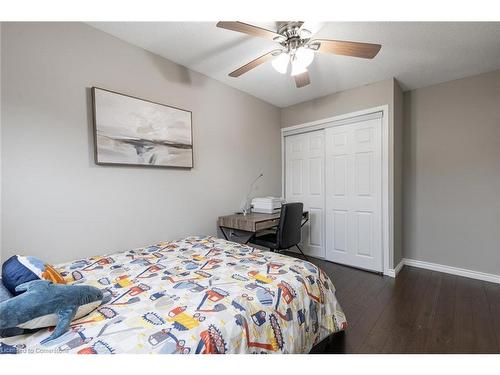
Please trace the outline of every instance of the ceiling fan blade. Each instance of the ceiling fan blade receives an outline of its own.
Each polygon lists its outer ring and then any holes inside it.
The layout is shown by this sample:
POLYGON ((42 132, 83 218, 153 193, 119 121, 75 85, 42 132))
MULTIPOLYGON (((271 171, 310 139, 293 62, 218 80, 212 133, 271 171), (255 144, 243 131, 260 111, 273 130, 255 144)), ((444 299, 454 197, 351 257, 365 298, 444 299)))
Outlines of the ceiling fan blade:
POLYGON ((310 45, 314 48, 316 44, 319 47, 315 48, 320 52, 329 53, 348 56, 371 59, 375 57, 378 53, 381 48, 381 45, 377 44, 364 43, 347 41, 328 40, 320 39, 315 39, 310 42, 310 45))
POLYGON ((276 56, 280 53, 281 53, 281 50, 273 50, 253 60, 237 69, 230 73, 229 74, 230 77, 238 77, 256 67, 268 61, 276 56))
POLYGON ((294 76, 295 84, 296 82, 296 87, 299 88, 306 86, 310 84, 310 79, 309 74, 307 71, 305 72, 294 76))
POLYGON ((217 27, 234 31, 247 34, 253 36, 260 37, 272 40, 276 38, 282 37, 275 32, 256 26, 241 22, 237 21, 219 21, 216 25, 217 27))

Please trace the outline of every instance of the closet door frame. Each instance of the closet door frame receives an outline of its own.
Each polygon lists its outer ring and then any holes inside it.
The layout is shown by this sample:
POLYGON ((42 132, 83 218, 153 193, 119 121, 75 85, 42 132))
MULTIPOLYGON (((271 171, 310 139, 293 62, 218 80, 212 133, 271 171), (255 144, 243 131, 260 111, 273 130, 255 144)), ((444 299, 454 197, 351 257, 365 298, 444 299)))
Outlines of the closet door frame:
POLYGON ((380 106, 358 111, 288 127, 281 129, 282 171, 282 196, 285 197, 286 177, 286 172, 285 137, 288 136, 323 129, 334 126, 344 125, 366 119, 382 117, 382 251, 383 273, 388 276, 395 277, 395 267, 398 266, 393 264, 394 244, 394 225, 393 221, 394 201, 394 194, 393 190, 394 182, 394 155, 388 151, 394 149, 394 129, 389 133, 389 105, 380 106))

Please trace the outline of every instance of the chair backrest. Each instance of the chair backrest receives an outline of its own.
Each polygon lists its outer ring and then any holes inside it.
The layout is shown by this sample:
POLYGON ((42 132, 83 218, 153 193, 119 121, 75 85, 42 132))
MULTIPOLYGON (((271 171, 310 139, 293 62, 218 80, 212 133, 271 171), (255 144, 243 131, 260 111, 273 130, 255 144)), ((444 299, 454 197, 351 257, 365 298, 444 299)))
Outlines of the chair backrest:
POLYGON ((280 219, 277 234, 277 243, 280 249, 285 249, 297 245, 301 240, 301 227, 303 211, 303 203, 297 202, 299 203, 288 203, 282 205, 280 219))

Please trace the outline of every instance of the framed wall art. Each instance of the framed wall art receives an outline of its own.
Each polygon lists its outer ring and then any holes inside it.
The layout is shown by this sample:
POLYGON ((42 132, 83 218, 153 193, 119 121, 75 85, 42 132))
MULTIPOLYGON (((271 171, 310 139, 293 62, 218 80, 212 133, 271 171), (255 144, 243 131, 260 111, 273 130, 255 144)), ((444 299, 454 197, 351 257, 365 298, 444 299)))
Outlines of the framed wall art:
POLYGON ((123 165, 157 167, 193 168, 192 115, 189 111, 95 87, 92 88, 93 108, 95 156, 95 163, 101 165, 123 165))

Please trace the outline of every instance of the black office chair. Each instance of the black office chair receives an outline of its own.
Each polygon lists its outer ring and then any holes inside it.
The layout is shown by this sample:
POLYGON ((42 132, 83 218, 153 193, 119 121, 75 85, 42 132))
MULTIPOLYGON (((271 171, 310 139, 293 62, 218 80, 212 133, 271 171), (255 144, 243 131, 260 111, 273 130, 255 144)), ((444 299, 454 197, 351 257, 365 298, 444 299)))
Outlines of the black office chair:
POLYGON ((303 203, 288 203, 282 205, 280 219, 276 232, 253 237, 249 242, 253 244, 268 248, 273 251, 287 250, 294 246, 298 248, 300 252, 307 261, 308 259, 302 250, 298 245, 301 240, 301 233, 303 210, 303 203))

